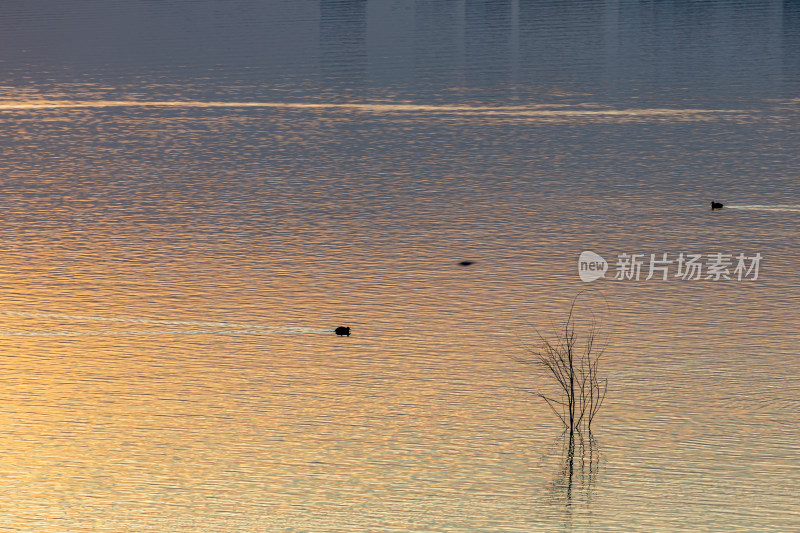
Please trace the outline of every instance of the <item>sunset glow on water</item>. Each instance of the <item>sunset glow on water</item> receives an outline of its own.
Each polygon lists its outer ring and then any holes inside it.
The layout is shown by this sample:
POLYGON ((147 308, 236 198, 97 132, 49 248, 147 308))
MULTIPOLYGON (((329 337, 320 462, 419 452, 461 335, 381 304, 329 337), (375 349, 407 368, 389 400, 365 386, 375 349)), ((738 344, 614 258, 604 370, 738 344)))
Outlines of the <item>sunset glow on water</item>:
POLYGON ((797 255, 800 202, 800 9, 791 2, 690 3, 377 0, 373 1, 112 2, 12 2, 0 22, 0 206, 3 212, 0 347, 1 452, 0 529, 45 532, 269 532, 794 531, 800 526, 800 384, 797 374, 800 323, 797 255), (570 456, 558 419, 535 394, 550 386, 542 374, 515 360, 561 324, 575 297, 577 324, 599 323, 608 396, 587 438, 570 456), (584 251, 607 262, 605 275, 581 281, 578 261, 584 251), (761 258, 757 277, 734 273, 737 255, 761 258), (622 255, 642 258, 642 276, 617 276, 622 255), (714 257, 729 257, 729 279, 706 278, 714 257), (699 257, 704 269, 698 279, 680 274, 690 254, 699 257), (647 280, 651 257, 673 261, 647 280), (338 325, 353 328, 350 337, 333 334, 338 325))

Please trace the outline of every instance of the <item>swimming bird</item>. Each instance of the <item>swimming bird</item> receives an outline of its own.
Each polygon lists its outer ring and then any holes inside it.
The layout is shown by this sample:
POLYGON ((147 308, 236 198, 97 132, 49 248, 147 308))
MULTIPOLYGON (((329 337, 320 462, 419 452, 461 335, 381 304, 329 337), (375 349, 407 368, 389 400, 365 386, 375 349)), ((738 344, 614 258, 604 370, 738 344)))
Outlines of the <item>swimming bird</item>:
POLYGON ((348 336, 349 338, 350 334, 351 328, 349 327, 340 326, 335 329, 335 333, 340 336, 348 336))
POLYGON ((473 261, 465 260, 466 261, 462 261, 458 264, 461 266, 469 266, 475 263, 473 261))
POLYGON ((711 209, 714 210, 723 208, 724 204, 717 202, 711 201, 711 209))

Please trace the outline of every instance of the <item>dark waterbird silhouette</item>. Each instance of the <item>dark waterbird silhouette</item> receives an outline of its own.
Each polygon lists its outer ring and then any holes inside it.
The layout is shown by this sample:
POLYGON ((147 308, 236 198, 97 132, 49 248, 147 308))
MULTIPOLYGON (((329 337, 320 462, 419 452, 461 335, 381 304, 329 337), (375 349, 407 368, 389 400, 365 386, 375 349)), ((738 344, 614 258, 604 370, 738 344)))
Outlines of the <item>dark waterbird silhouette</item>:
POLYGON ((340 326, 335 329, 335 333, 340 336, 348 336, 349 338, 350 334, 351 328, 349 327, 340 326))
POLYGON ((714 210, 723 208, 724 204, 717 202, 711 201, 711 210, 714 210))
POLYGON ((475 261, 464 260, 466 261, 462 261, 458 264, 461 266, 469 266, 475 263, 473 262, 475 261))

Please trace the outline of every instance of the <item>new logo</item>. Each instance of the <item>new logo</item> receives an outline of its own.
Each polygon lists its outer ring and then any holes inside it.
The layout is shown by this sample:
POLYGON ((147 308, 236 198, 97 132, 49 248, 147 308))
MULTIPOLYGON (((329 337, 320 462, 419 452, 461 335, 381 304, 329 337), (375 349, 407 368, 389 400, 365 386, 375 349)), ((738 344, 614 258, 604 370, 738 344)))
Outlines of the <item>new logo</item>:
POLYGON ((578 272, 582 281, 586 282, 590 282, 603 277, 608 269, 608 264, 602 256, 590 251, 585 251, 580 254, 578 265, 578 272))

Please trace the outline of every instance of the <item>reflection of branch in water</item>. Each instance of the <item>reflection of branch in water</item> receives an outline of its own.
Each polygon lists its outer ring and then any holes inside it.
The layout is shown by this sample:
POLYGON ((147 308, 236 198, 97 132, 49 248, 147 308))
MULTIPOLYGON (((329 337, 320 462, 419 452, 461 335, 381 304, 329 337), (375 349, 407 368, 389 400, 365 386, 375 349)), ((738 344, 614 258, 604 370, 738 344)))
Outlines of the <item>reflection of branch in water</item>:
POLYGON ((550 493, 554 500, 563 503, 566 507, 570 507, 575 503, 584 502, 588 504, 591 500, 592 490, 599 470, 600 454, 596 441, 590 432, 572 432, 566 431, 561 435, 562 445, 562 457, 559 470, 551 484, 550 493))

